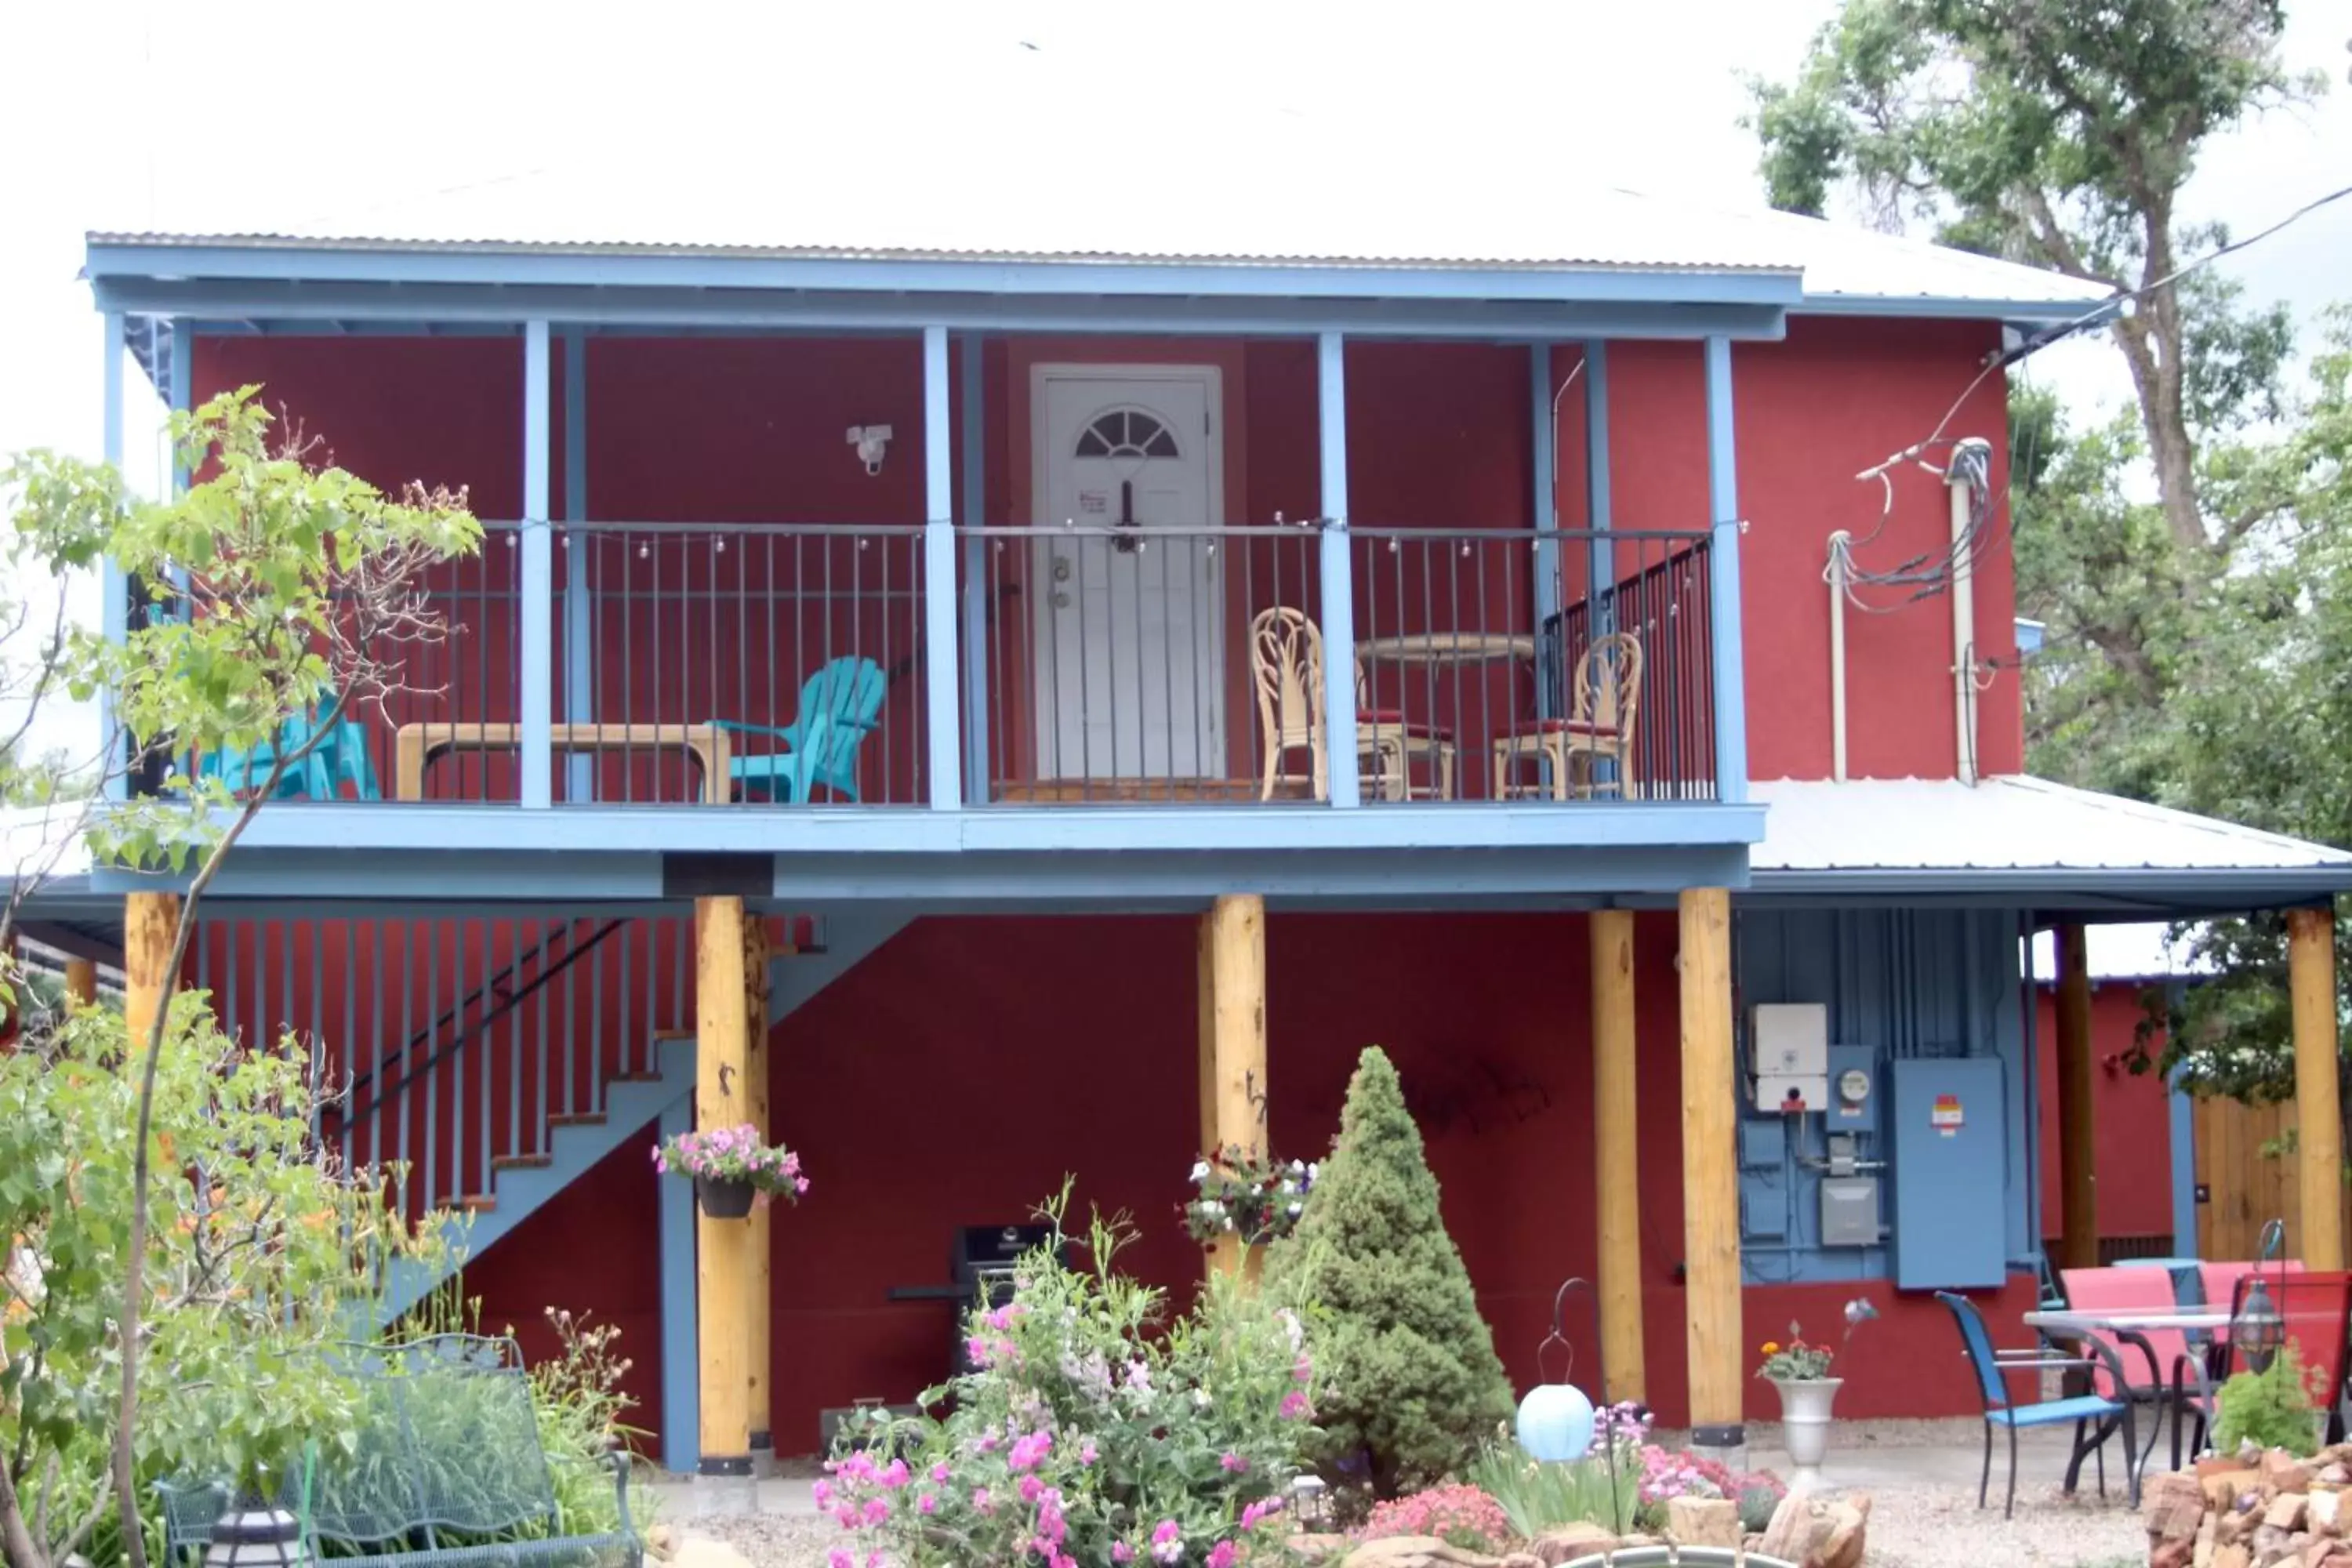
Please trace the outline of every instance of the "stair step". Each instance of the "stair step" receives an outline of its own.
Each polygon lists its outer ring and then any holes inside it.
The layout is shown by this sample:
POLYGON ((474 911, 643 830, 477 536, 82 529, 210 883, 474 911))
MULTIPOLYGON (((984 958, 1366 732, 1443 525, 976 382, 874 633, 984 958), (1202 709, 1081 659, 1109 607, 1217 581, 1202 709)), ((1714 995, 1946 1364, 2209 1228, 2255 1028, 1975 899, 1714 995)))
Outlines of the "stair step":
POLYGON ((545 1168, 551 1164, 551 1156, 541 1154, 496 1156, 492 1162, 493 1173, 513 1169, 531 1169, 545 1168))
POLYGON ((468 1213, 486 1213, 494 1211, 498 1205, 495 1194, 476 1194, 458 1198, 456 1207, 468 1213))
POLYGON ((656 1042, 685 1040, 694 1040, 698 1038, 698 1029, 691 1027, 656 1029, 652 1037, 656 1042))
POLYGON ((605 1081, 609 1084, 646 1083, 663 1082, 663 1075, 656 1072, 628 1072, 607 1075, 605 1081))
POLYGON ((551 1128, 602 1125, 607 1119, 605 1113, 602 1112, 552 1113, 547 1120, 551 1128))

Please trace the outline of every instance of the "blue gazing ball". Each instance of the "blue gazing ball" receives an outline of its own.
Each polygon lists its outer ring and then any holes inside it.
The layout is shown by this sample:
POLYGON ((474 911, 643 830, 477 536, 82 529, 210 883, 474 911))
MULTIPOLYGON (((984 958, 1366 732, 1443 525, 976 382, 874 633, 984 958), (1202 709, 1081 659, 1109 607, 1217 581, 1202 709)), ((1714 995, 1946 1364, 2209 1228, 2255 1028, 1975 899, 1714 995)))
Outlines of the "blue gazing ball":
POLYGON ((1595 1409, 1585 1394, 1572 1384, 1539 1384, 1529 1391, 1518 1406, 1516 1427, 1517 1443, 1533 1459, 1548 1462, 1566 1462, 1581 1458, 1591 1447, 1595 1429, 1595 1409))

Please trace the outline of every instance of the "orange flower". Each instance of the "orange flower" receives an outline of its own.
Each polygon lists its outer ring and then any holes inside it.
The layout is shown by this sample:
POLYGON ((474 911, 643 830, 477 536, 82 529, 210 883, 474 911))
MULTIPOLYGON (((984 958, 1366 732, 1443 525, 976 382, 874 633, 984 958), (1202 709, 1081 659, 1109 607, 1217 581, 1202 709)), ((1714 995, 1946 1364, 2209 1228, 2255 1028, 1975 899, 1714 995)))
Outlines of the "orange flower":
POLYGON ((1760 1348, 1762 1355, 1769 1356, 1779 1353, 1780 1347, 1776 1342, 1765 1342, 1760 1348))

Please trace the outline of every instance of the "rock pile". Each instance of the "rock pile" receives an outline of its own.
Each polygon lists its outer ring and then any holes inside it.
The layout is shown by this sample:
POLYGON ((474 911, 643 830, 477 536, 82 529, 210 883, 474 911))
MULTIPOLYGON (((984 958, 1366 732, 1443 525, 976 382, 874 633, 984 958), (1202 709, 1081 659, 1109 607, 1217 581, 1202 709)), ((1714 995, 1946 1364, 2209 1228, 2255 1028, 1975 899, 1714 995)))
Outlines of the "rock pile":
POLYGON ((2260 1453, 2250 1448, 2234 1458, 2201 1460, 2196 1471, 2167 1474, 2150 1479, 2144 1501, 2151 1568, 2352 1568, 2352 1443, 2327 1448, 2311 1459, 2300 1459, 2280 1448, 2260 1453))
MULTIPOLYGON (((1861 1568, 1870 1501, 1866 1493, 1837 1498, 1795 1496, 1783 1500, 1764 1533, 1741 1537, 1736 1504, 1717 1500, 1679 1500, 1670 1503, 1664 1542, 1685 1547, 1715 1547, 1726 1552, 1746 1552, 1810 1568, 1861 1568)), ((1662 1543, 1642 1535, 1621 1536, 1596 1525, 1577 1525, 1546 1533, 1508 1556, 1494 1557, 1454 1547, 1433 1537, 1394 1537, 1358 1543, 1347 1549, 1340 1568, 1553 1568, 1627 1549, 1662 1543)), ((1312 1560, 1313 1552, 1301 1552, 1300 1537, 1292 1539, 1291 1550, 1312 1560)), ((2352 1557, 2343 1564, 2327 1568, 2352 1568, 2352 1557)))

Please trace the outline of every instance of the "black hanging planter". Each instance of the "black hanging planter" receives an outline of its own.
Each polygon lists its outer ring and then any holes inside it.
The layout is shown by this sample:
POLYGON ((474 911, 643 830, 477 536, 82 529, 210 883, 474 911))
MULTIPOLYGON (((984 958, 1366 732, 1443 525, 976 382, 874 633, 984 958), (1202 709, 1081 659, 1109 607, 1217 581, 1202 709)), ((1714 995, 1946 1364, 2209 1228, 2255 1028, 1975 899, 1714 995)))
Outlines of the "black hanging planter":
POLYGON ((695 1180, 698 1197, 702 1212, 709 1217, 719 1219, 740 1219, 748 1217, 753 1206, 754 1188, 749 1181, 698 1176, 695 1180))

